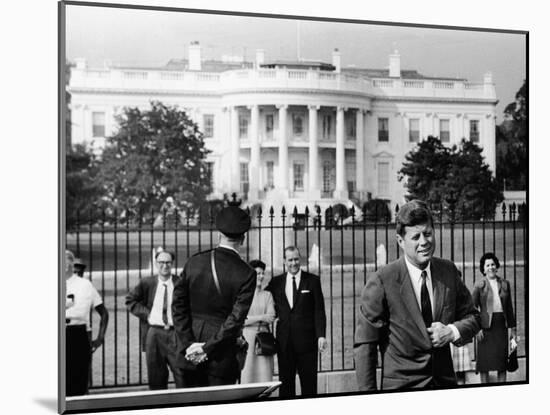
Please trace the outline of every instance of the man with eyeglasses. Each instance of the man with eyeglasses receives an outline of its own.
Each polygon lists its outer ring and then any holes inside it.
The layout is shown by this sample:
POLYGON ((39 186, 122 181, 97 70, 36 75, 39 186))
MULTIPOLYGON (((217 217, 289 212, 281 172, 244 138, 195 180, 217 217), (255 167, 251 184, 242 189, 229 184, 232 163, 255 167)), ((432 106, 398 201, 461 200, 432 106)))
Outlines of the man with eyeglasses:
POLYGON ((179 277, 171 274, 174 257, 172 253, 159 249, 155 255, 157 275, 141 279, 137 286, 126 296, 126 305, 129 311, 140 319, 141 333, 141 346, 146 355, 146 360, 149 388, 152 390, 167 389, 169 373, 168 368, 170 368, 174 378, 176 388, 183 388, 183 376, 181 371, 176 365, 176 337, 174 329, 171 308, 174 286, 179 281, 179 277))

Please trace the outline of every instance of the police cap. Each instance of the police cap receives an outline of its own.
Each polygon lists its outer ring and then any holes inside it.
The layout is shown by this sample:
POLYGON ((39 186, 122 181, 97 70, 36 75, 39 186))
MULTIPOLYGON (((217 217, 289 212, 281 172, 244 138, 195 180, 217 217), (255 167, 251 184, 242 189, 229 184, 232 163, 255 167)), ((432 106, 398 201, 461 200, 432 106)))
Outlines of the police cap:
POLYGON ((249 214, 239 207, 233 206, 224 207, 216 216, 216 227, 220 232, 229 237, 239 237, 248 231, 251 225, 251 220, 249 214))

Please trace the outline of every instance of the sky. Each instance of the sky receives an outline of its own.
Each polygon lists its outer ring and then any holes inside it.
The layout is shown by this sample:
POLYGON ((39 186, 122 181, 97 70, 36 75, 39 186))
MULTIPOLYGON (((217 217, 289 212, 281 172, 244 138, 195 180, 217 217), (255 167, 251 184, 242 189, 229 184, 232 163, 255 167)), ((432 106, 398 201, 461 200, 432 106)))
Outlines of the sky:
POLYGON ((222 55, 243 56, 250 60, 254 59, 256 49, 263 49, 267 60, 303 58, 331 62, 332 51, 336 48, 340 49, 342 65, 370 68, 387 68, 390 53, 397 48, 401 56, 401 68, 415 70, 426 76, 435 76, 465 78, 472 82, 482 82, 484 73, 492 72, 499 101, 497 108, 497 122, 501 122, 504 108, 514 97, 526 77, 526 38, 525 34, 375 24, 314 21, 306 20, 209 14, 68 5, 66 21, 66 48, 68 60, 84 56, 92 66, 102 66, 105 60, 117 64, 143 66, 162 66, 173 58, 186 58, 190 42, 197 41, 201 44, 203 59, 221 59, 222 55))

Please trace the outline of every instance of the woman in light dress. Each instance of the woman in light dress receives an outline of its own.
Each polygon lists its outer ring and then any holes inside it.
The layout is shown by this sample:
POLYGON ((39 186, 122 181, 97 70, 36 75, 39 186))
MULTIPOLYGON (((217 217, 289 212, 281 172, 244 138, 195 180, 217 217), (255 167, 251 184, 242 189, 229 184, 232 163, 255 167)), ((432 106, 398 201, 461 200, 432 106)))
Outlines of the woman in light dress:
POLYGON ((268 282, 265 278, 265 272, 266 264, 259 260, 254 260, 249 263, 257 271, 257 284, 255 293, 246 319, 244 325, 243 334, 249 345, 244 367, 241 373, 241 384, 272 381, 273 375, 273 356, 264 356, 255 354, 255 336, 258 331, 270 331, 270 326, 275 319, 275 313, 273 297, 270 292, 264 290, 268 282))

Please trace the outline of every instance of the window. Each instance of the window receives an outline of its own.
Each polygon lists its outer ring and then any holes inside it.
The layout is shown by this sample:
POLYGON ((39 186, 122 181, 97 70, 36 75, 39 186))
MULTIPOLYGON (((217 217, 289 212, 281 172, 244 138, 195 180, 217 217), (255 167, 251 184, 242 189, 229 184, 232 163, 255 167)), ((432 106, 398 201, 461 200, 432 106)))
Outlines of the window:
POLYGON ((331 192, 333 189, 333 169, 334 171, 333 165, 331 161, 324 161, 323 164, 323 192, 326 193, 331 192))
POLYGON ((299 137, 303 135, 303 126, 304 116, 301 114, 293 114, 292 118, 293 122, 293 135, 299 137))
POLYGON ((240 163, 240 189, 241 193, 245 194, 248 193, 249 187, 249 178, 248 167, 248 163, 240 163))
POLYGON ((389 140, 389 122, 388 118, 378 118, 378 141, 381 142, 388 142, 389 140))
POLYGON ((103 112, 92 112, 92 136, 95 137, 105 137, 105 113, 103 112))
POLYGON ((214 166, 214 162, 206 162, 205 165, 205 171, 206 181, 209 185, 211 192, 214 188, 214 178, 213 174, 214 166))
POLYGON ((347 183, 347 188, 349 192, 354 192, 356 189, 356 159, 355 154, 346 154, 345 161, 345 167, 347 183))
POLYGON ((249 121, 248 117, 244 116, 239 116, 239 138, 248 138, 248 129, 249 121))
POLYGON ((328 139, 331 137, 332 133, 332 115, 328 114, 324 114, 322 120, 322 127, 323 131, 322 135, 323 139, 328 139))
POLYGON ((446 119, 441 119, 440 122, 440 141, 444 143, 449 143, 450 141, 450 120, 446 119))
POLYGON ((296 191, 303 191, 304 189, 304 164, 302 163, 294 163, 293 166, 293 190, 296 191))
POLYGON ((470 140, 475 143, 479 143, 479 120, 470 120, 470 140))
POLYGON ((272 161, 267 161, 266 164, 267 179, 266 188, 269 189, 273 189, 274 187, 274 162, 272 161))
POLYGON ((389 168, 390 166, 389 162, 378 162, 378 192, 380 196, 389 196, 390 191, 389 190, 389 168))
POLYGON ((203 121, 204 137, 206 138, 210 138, 214 136, 214 115, 212 114, 204 114, 203 117, 203 121))
POLYGON ((269 139, 273 139, 274 119, 274 115, 272 114, 266 114, 265 120, 266 130, 266 138, 269 139))
POLYGON ((349 140, 355 140, 356 138, 356 118, 355 113, 348 114, 346 113, 345 121, 346 131, 346 139, 349 140))
POLYGON ((418 119, 410 119, 409 122, 409 142, 413 142, 414 143, 419 142, 420 136, 420 120, 418 119))

